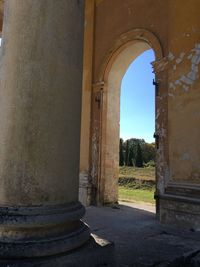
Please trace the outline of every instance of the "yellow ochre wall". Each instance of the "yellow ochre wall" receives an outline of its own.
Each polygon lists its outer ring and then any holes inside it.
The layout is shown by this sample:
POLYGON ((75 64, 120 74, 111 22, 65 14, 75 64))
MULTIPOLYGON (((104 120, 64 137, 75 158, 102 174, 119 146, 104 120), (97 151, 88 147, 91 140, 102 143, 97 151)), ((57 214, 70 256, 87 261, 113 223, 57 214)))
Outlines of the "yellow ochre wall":
MULTIPOLYGON (((80 173, 88 175, 89 180, 100 194, 109 195, 109 187, 113 184, 104 178, 104 185, 98 188, 102 177, 98 170, 107 165, 100 146, 102 137, 106 132, 105 121, 101 121, 102 126, 98 126, 102 116, 98 112, 95 100, 96 92, 101 89, 106 93, 108 89, 104 77, 108 64, 113 64, 108 59, 120 48, 120 44, 127 34, 137 29, 145 30, 153 34, 159 42, 162 50, 162 57, 156 59, 153 65, 159 84, 159 95, 157 99, 157 113, 156 130, 160 137, 160 147, 157 153, 157 193, 162 195, 169 183, 175 183, 198 184, 200 180, 200 94, 199 86, 200 42, 200 21, 198 11, 200 7, 200 1, 196 0, 117 0, 86 0, 85 34, 83 88, 81 146, 80 173), (103 132, 97 137, 96 146, 92 143, 95 139, 93 133, 96 128, 96 132, 103 128, 103 132), (98 169, 94 175, 94 168, 98 169), (95 160, 93 154, 97 154, 95 160), (93 165, 93 161, 97 162, 93 165)), ((113 198, 107 199, 102 198, 104 202, 116 202, 116 193, 113 198)))

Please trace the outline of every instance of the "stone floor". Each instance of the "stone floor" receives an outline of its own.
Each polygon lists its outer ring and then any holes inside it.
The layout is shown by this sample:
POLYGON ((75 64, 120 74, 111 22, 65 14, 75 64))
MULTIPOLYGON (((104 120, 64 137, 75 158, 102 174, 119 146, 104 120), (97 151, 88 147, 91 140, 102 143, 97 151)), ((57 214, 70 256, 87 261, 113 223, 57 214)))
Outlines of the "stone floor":
POLYGON ((93 234, 114 242, 116 255, 116 260, 119 267, 145 267, 149 266, 154 267, 195 267, 200 266, 200 232, 186 231, 170 226, 161 225, 155 218, 155 209, 153 205, 120 202, 119 208, 103 207, 88 207, 85 220, 90 226, 93 234))

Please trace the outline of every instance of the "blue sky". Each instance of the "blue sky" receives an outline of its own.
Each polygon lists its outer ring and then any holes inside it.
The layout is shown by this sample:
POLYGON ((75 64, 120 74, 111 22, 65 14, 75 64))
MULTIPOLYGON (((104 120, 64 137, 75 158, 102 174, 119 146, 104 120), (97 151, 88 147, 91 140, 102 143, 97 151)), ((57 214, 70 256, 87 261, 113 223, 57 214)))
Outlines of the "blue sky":
POLYGON ((155 89, 152 83, 154 76, 152 72, 152 67, 150 63, 155 60, 153 50, 147 50, 134 60, 127 70, 123 78, 121 87, 120 110, 120 137, 125 140, 129 138, 143 138, 147 142, 153 142, 154 140, 153 136, 155 129, 155 89))

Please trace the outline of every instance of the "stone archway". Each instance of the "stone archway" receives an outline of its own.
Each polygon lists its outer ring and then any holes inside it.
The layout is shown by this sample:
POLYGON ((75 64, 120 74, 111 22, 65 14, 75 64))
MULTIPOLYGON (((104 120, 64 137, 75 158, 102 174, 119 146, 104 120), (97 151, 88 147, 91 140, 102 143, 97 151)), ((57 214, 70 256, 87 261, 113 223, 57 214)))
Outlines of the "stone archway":
MULTIPOLYGON (((99 79, 93 84, 92 117, 91 164, 91 175, 93 183, 93 201, 100 204, 113 203, 118 202, 118 165, 119 161, 118 157, 119 139, 120 92, 122 79, 129 65, 143 52, 151 48, 154 50, 156 61, 153 63, 156 74, 157 83, 161 78, 162 72, 157 73, 156 62, 162 62, 163 54, 161 45, 157 37, 150 32, 144 29, 136 29, 120 36, 108 53, 107 53, 99 71, 99 79)), ((162 161, 162 166, 157 167, 157 173, 156 177, 157 181, 157 193, 159 193, 163 190, 163 180, 158 178, 163 176, 163 167, 168 156, 164 154, 165 149, 163 149, 166 142, 167 134, 160 137, 159 131, 159 125, 165 126, 167 119, 164 117, 168 115, 166 111, 164 116, 160 116, 157 120, 156 127, 156 131, 160 138, 159 143, 159 147, 157 150, 157 162, 162 161)), ((162 109, 166 109, 166 100, 162 101, 156 100, 156 109, 158 113, 162 105, 162 109)))

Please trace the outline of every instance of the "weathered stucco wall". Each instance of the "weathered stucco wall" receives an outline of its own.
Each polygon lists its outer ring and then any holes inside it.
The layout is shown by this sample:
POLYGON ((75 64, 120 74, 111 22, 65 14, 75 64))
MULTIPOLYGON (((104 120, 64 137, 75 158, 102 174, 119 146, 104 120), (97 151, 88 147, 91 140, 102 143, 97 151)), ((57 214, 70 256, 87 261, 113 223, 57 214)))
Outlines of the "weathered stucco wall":
POLYGON ((199 17, 200 3, 198 0, 192 1, 171 1, 170 9, 169 32, 169 94, 168 106, 169 114, 169 151, 170 173, 170 179, 175 182, 200 183, 200 98, 200 81, 199 77, 200 69, 200 21, 199 17))
MULTIPOLYGON (((183 0, 122 0, 89 0, 85 2, 94 7, 93 14, 94 31, 91 33, 91 37, 86 39, 86 44, 93 44, 90 55, 93 59, 89 69, 92 77, 90 91, 92 92, 91 101, 90 147, 90 159, 85 166, 80 166, 88 169, 93 194, 92 199, 99 203, 115 202, 117 194, 117 185, 113 180, 117 174, 117 144, 116 137, 119 131, 119 82, 117 82, 117 71, 113 72, 117 67, 117 59, 133 40, 142 40, 154 49, 156 60, 153 65, 159 89, 156 99, 156 132, 159 137, 159 147, 157 151, 157 163, 156 178, 157 182, 156 197, 162 199, 160 207, 158 199, 158 211, 163 210, 161 217, 163 221, 169 221, 169 216, 176 218, 178 207, 182 207, 180 212, 192 209, 185 204, 189 197, 195 207, 193 223, 200 214, 198 203, 199 199, 200 169, 200 146, 199 142, 200 130, 199 126, 200 116, 199 106, 200 102, 199 79, 200 49, 200 22, 199 18, 200 2, 196 0, 187 1, 183 0), (154 46, 149 35, 153 35, 160 45, 154 46), (138 35, 130 35, 133 31, 138 31, 138 35), (177 205, 177 197, 183 204, 177 205), (161 52, 158 56, 158 46, 160 46, 161 52)), ((82 117, 88 112, 86 105, 82 110, 82 117)), ((85 45, 85 56, 88 52, 85 45)), ((83 93, 87 89, 84 85, 83 93)), ((89 125, 83 123, 82 127, 89 125)), ((182 217, 181 221, 187 221, 182 217)))
POLYGON ((94 80, 98 80, 99 70, 101 66, 103 60, 106 55, 113 45, 114 41, 118 39, 120 35, 121 35, 131 30, 139 28, 146 29, 155 34, 161 42, 163 47, 164 53, 167 53, 167 48, 168 28, 168 1, 156 0, 156 5, 154 0, 110 0, 104 0, 102 1, 96 1, 95 33, 95 42, 94 55, 95 63, 94 76, 94 80))
MULTIPOLYGON (((90 70, 92 74, 92 85, 89 89, 93 92, 91 123, 90 162, 82 164, 84 162, 83 157, 84 148, 81 153, 81 167, 80 172, 82 173, 84 169, 89 169, 89 178, 92 182, 93 191, 94 195, 98 194, 102 195, 99 202, 115 202, 117 199, 117 185, 113 189, 113 178, 117 175, 116 164, 118 155, 114 155, 118 149, 116 145, 118 141, 112 138, 119 130, 119 122, 110 117, 112 113, 119 118, 119 100, 117 101, 116 108, 108 103, 109 97, 114 92, 107 92, 108 79, 104 77, 108 64, 112 65, 117 55, 122 52, 120 49, 120 45, 128 46, 128 43, 136 39, 136 35, 132 40, 129 36, 130 31, 137 29, 144 29, 153 34, 160 44, 161 49, 164 54, 168 55, 168 26, 168 1, 157 1, 156 6, 154 1, 150 0, 146 1, 128 0, 123 1, 117 0, 111 0, 107 1, 103 0, 101 1, 95 1, 94 12, 94 32, 90 38, 85 38, 86 42, 85 49, 85 54, 88 54, 87 44, 91 44, 91 39, 93 39, 93 48, 88 50, 93 51, 92 58, 93 66, 90 65, 90 70), (109 144, 115 143, 115 153, 109 152, 109 144), (99 102, 95 100, 101 89, 102 93, 100 101, 100 108, 98 108, 99 102), (111 127, 111 121, 115 121, 116 127, 106 135, 111 127), (111 163, 113 156, 115 159, 115 164, 111 163), (109 169, 113 171, 108 175, 109 169), (123 39, 127 39, 126 42, 123 43, 123 39), (109 109, 113 111, 107 113, 109 109), (108 114, 107 119, 105 114, 108 114), (111 180, 109 177, 113 177, 111 180)), ((89 108, 85 104, 82 111, 82 116, 85 117, 89 108)), ((82 147, 84 147, 85 136, 82 131, 82 147)), ((87 0, 85 4, 92 5, 93 1, 87 0)), ((87 89, 84 85, 83 93, 84 95, 87 89)), ((143 33, 140 33, 139 39, 143 38, 143 33)), ((148 43, 145 36, 143 42, 148 43)), ((88 125, 83 123, 82 128, 88 125)), ((87 75, 85 71, 84 80, 87 75)), ((167 86, 163 86, 165 91, 167 86)), ((134 54, 131 60, 134 60, 134 54)), ((119 84, 116 90, 119 90, 119 84)), ((148 44, 150 48, 152 45, 148 44)))

